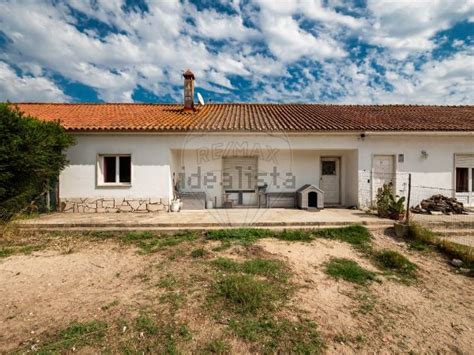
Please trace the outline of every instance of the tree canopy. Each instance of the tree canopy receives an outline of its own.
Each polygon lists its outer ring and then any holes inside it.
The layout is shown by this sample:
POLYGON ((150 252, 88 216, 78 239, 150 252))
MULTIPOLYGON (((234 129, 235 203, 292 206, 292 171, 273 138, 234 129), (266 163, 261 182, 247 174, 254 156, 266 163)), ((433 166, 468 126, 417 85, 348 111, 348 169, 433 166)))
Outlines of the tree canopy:
POLYGON ((67 164, 67 160, 64 150, 74 143, 73 137, 68 134, 58 122, 46 122, 24 114, 17 109, 13 104, 5 103, 0 103, 0 220, 6 221, 17 212, 21 210, 42 193, 46 191, 52 180, 58 177, 60 172, 67 164))

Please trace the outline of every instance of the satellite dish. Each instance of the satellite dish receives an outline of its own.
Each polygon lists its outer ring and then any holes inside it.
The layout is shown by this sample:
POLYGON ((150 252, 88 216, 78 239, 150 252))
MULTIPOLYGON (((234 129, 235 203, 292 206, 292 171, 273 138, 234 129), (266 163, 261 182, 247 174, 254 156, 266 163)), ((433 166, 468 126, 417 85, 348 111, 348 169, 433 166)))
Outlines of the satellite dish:
POLYGON ((204 100, 201 94, 199 93, 197 93, 197 95, 198 101, 201 106, 204 106, 205 104, 204 100))

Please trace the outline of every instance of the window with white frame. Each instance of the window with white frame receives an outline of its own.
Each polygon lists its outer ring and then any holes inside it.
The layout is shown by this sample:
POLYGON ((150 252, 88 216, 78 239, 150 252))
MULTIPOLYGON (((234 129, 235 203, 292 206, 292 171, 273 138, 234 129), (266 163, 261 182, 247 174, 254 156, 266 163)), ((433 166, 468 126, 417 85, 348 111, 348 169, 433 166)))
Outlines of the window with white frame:
POLYGON ((131 184, 131 155, 122 155, 102 154, 98 156, 98 184, 102 186, 117 185, 127 186, 131 184))

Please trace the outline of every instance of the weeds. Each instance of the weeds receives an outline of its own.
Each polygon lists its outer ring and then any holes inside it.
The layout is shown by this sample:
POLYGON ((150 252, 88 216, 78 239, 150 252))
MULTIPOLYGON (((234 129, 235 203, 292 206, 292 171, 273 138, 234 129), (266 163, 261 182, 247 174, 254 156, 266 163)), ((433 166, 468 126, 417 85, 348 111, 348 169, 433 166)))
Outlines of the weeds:
POLYGON ((195 249, 190 253, 191 257, 196 258, 202 258, 209 254, 208 253, 204 248, 197 248, 199 249, 195 249))
POLYGON ((139 247, 144 254, 149 254, 168 247, 177 245, 179 244, 197 239, 196 232, 186 231, 181 233, 173 235, 157 235, 151 232, 131 232, 124 235, 121 239, 123 243, 129 244, 133 244, 139 247))
POLYGON ((182 293, 176 292, 167 292, 163 294, 162 294, 159 299, 161 303, 166 303, 170 305, 173 310, 177 310, 183 303, 185 301, 185 297, 182 293))
POLYGON ((210 230, 207 233, 207 239, 212 240, 218 240, 229 243, 230 241, 234 241, 244 245, 250 245, 259 239, 268 237, 272 237, 274 234, 272 231, 264 229, 242 228, 236 228, 232 229, 210 230))
POLYGON ((317 230, 314 235, 319 238, 323 238, 342 241, 342 242, 346 242, 352 245, 361 251, 367 252, 371 252, 371 237, 370 233, 366 227, 359 225, 355 225, 351 226, 338 228, 332 228, 317 230))
POLYGON ((474 270, 474 248, 445 240, 438 237, 437 234, 427 229, 416 224, 411 224, 409 227, 408 238, 412 240, 411 245, 415 243, 419 246, 423 245, 427 247, 432 246, 436 248, 441 253, 450 258, 456 258, 462 260, 467 268, 474 270))
POLYGON ((310 242, 315 239, 314 238, 314 232, 311 230, 302 230, 304 229, 299 230, 295 229, 297 230, 283 230, 282 232, 278 233, 275 234, 275 238, 282 240, 291 241, 297 241, 310 242))
POLYGON ((0 251, 0 258, 5 258, 13 254, 13 249, 11 248, 1 248, 0 251))
POLYGON ((170 276, 163 278, 156 284, 157 287, 162 288, 170 289, 174 287, 173 286, 177 284, 177 280, 174 278, 170 276))
POLYGON ((285 319, 278 319, 266 317, 254 319, 231 320, 230 328, 240 337, 248 341, 253 342, 257 352, 270 353, 313 354, 319 354, 323 348, 323 344, 319 334, 315 323, 306 320, 292 321, 285 319))
POLYGON ((223 338, 215 338, 210 341, 203 347, 202 352, 204 354, 215 354, 219 355, 226 354, 230 354, 231 352, 231 347, 229 343, 223 338))
POLYGON ((361 267, 354 261, 349 259, 343 258, 335 258, 326 263, 326 273, 336 279, 340 279, 361 285, 365 285, 371 281, 375 280, 375 273, 365 269, 361 267))
POLYGON ((253 275, 260 275, 269 278, 283 281, 287 279, 289 275, 285 269, 284 263, 278 260, 262 259, 251 259, 240 263, 227 258, 220 257, 212 261, 212 264, 222 271, 235 273, 240 272, 253 275))
POLYGON ((145 334, 152 335, 158 333, 158 328, 154 320, 146 314, 142 313, 138 317, 135 322, 136 329, 141 332, 144 332, 145 334))
POLYGON ((245 314, 266 311, 274 309, 275 303, 284 297, 284 293, 269 282, 265 280, 259 280, 249 275, 243 274, 231 274, 223 277, 214 284, 214 296, 219 297, 225 301, 230 308, 236 312, 245 314))
POLYGON ((226 247, 230 246, 230 242, 234 241, 244 245, 249 245, 262 238, 274 238, 289 241, 297 241, 310 242, 316 238, 321 238, 337 240, 346 242, 363 251, 370 251, 371 235, 365 226, 357 225, 347 227, 319 229, 298 229, 284 230, 279 232, 263 229, 240 228, 236 229, 213 230, 207 231, 207 239, 214 240, 219 240, 226 244, 226 247))
POLYGON ((39 353, 42 354, 58 353, 60 352, 71 351, 73 347, 77 349, 84 346, 96 344, 99 341, 105 336, 108 326, 105 322, 95 321, 83 323, 73 323, 65 329, 59 332, 59 333, 55 339, 39 348, 39 353))

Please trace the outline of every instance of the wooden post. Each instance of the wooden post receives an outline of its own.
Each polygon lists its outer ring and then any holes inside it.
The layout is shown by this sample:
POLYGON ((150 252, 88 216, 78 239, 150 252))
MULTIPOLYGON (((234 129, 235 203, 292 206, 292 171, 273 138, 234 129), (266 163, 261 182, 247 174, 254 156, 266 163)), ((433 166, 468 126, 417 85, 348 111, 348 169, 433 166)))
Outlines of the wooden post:
POLYGON ((409 224, 410 220, 410 207, 411 189, 411 173, 409 173, 408 178, 408 191, 407 200, 406 217, 406 223, 409 224))

